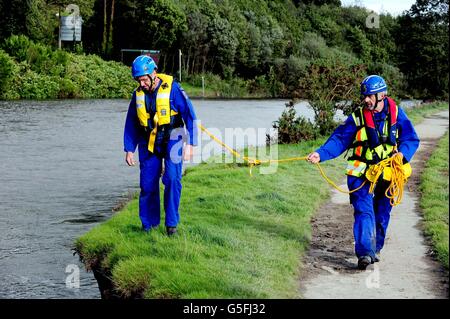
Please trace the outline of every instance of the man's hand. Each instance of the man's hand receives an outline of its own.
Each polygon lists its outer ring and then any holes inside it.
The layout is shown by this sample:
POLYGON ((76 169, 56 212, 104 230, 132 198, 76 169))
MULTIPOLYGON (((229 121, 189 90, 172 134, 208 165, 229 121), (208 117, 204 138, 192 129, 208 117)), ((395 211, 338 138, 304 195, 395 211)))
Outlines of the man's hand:
POLYGON ((188 161, 192 160, 193 156, 193 146, 188 144, 187 144, 184 149, 183 159, 184 161, 188 161))
POLYGON ((129 167, 130 166, 135 166, 136 164, 136 162, 134 160, 134 154, 131 152, 126 152, 126 156, 125 160, 129 167))
POLYGON ((317 152, 313 152, 308 155, 307 160, 313 164, 315 164, 319 162, 320 162, 320 156, 317 152))

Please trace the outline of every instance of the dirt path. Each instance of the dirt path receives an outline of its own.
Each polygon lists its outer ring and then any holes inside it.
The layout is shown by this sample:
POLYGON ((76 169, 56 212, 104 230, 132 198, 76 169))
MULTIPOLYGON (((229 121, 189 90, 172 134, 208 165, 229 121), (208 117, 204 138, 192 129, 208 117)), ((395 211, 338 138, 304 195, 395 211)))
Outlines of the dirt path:
MULTIPOLYGON (((440 137, 444 135, 449 125, 449 115, 447 110, 432 116, 415 127, 421 141, 421 145, 412 162, 414 172, 405 189, 402 203, 393 209, 384 248, 381 255, 381 262, 370 265, 364 272, 356 269, 357 258, 354 254, 353 233, 353 210, 346 195, 333 190, 332 199, 317 212, 312 223, 312 238, 310 248, 305 260, 300 281, 300 293, 305 298, 355 298, 359 299, 380 298, 385 299, 398 298, 403 299, 422 298, 448 298, 448 273, 430 256, 431 250, 423 236, 421 229, 422 218, 419 210, 417 189, 424 163, 429 156, 440 137)), ((341 188, 346 188, 344 180, 341 188)))

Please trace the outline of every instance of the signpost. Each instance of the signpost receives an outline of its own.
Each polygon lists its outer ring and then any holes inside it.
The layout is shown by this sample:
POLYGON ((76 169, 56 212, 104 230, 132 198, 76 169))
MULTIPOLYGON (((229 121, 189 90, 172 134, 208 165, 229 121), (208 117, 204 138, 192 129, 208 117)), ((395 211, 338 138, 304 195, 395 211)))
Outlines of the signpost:
POLYGON ((73 42, 75 44, 76 41, 81 41, 81 37, 82 25, 83 21, 79 13, 79 7, 73 4, 69 4, 65 9, 65 13, 69 12, 69 15, 61 14, 61 10, 59 6, 57 15, 59 22, 58 48, 61 49, 61 41, 73 42))

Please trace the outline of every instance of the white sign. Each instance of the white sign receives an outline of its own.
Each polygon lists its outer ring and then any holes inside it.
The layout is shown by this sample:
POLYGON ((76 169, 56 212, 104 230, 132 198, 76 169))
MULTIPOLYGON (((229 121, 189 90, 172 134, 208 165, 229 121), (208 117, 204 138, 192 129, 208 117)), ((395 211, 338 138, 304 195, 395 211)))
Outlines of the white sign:
POLYGON ((61 19, 61 40, 64 41, 81 41, 82 19, 80 16, 68 16, 66 17, 62 16, 61 19))

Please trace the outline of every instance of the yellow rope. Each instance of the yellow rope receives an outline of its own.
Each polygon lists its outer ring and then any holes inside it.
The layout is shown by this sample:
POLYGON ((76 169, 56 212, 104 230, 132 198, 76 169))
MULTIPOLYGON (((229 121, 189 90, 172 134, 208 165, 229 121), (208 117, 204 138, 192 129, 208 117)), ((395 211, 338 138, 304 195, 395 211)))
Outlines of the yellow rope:
POLYGON ((391 161, 392 177, 391 182, 385 193, 386 197, 390 198, 390 204, 393 206, 399 205, 402 199, 403 195, 404 184, 406 183, 406 179, 404 175, 403 166, 403 161, 401 156, 393 156, 391 161))
POLYGON ((383 171, 388 167, 391 169, 391 178, 389 186, 385 192, 386 197, 390 199, 390 204, 393 206, 400 204, 403 196, 403 192, 404 186, 407 180, 406 176, 403 169, 403 161, 402 156, 397 153, 391 157, 380 162, 370 167, 366 175, 371 183, 369 191, 371 193, 373 193, 377 182, 383 171))
MULTIPOLYGON (((366 173, 366 180, 358 187, 352 190, 344 190, 334 183, 325 173, 319 163, 316 163, 321 175, 326 181, 328 183, 337 190, 343 193, 350 194, 359 190, 369 181, 371 184, 369 189, 369 193, 373 193, 377 182, 386 167, 390 167, 392 172, 391 177, 391 182, 389 186, 386 190, 385 194, 390 200, 390 205, 395 206, 401 202, 403 195, 403 189, 407 179, 402 168, 403 165, 402 156, 395 155, 390 158, 384 160, 370 167, 366 173)), ((296 157, 274 160, 262 160, 245 156, 243 156, 220 140, 211 133, 202 125, 197 125, 200 129, 235 156, 240 158, 249 164, 250 174, 252 177, 252 170, 253 166, 269 163, 277 163, 293 161, 307 160, 307 156, 301 157, 296 157)))
MULTIPOLYGON (((307 156, 301 157, 297 157, 289 158, 274 160, 261 160, 254 158, 243 156, 235 150, 230 147, 223 142, 206 129, 203 125, 198 125, 199 128, 215 141, 232 153, 235 156, 241 158, 248 163, 249 167, 249 172, 252 177, 252 170, 253 166, 259 165, 267 163, 272 163, 277 162, 277 163, 293 161, 307 160, 307 156)), ((340 192, 349 194, 354 192, 362 188, 366 183, 366 179, 358 188, 348 191, 343 189, 336 185, 331 179, 327 177, 319 163, 316 163, 322 177, 333 187, 340 192)))
POLYGON ((343 193, 350 194, 359 190, 366 184, 367 180, 363 180, 365 181, 358 187, 352 190, 347 191, 342 189, 338 186, 326 176, 324 172, 319 163, 316 164, 323 178, 332 186, 337 190, 343 193))
POLYGON ((243 157, 236 151, 224 143, 207 130, 203 125, 198 125, 199 128, 203 131, 210 137, 215 141, 232 153, 234 155, 241 158, 243 157))

